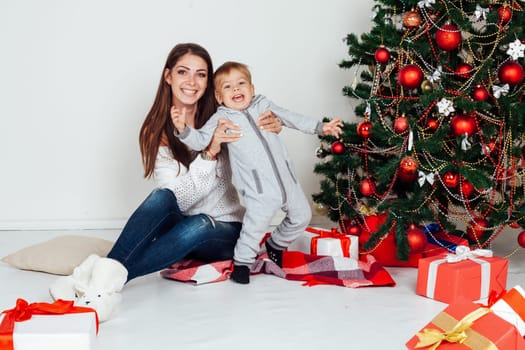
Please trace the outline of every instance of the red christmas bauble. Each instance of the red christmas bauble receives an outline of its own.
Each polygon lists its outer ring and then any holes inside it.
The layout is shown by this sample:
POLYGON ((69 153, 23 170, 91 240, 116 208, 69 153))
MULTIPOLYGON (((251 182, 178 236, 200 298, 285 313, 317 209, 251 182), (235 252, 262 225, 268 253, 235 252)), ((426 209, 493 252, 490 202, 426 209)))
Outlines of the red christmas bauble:
POLYGON ((449 51, 453 50, 457 48, 461 42, 461 33, 455 25, 449 24, 445 24, 437 31, 435 37, 438 47, 445 51, 449 51))
POLYGON ((467 133, 469 137, 473 134, 476 129, 476 125, 474 117, 468 115, 462 114, 458 114, 454 116, 450 122, 450 126, 455 136, 461 136, 467 133))
POLYGON ((522 66, 518 62, 512 61, 508 61, 501 65, 498 71, 498 75, 500 82, 509 84, 510 85, 516 85, 522 82, 524 78, 524 70, 522 66))
POLYGON ((398 134, 402 134, 403 133, 408 129, 409 125, 408 119, 407 117, 403 115, 404 116, 399 117, 394 120, 394 124, 393 127, 394 131, 398 134))
POLYGON ((362 230, 360 226, 360 225, 354 223, 347 227, 347 234, 352 235, 358 236, 361 234, 362 230))
POLYGON ((428 242, 427 237, 424 232, 420 229, 416 228, 412 229, 407 230, 407 237, 409 248, 410 253, 414 253, 415 254, 423 252, 428 242))
POLYGON ((403 25, 408 28, 413 28, 417 27, 421 24, 422 20, 421 17, 417 11, 411 10, 404 14, 403 19, 403 25))
POLYGON ((398 80, 401 85, 405 88, 410 89, 414 89, 420 86, 423 80, 424 76, 423 72, 417 65, 413 64, 408 64, 401 69, 398 74, 398 80))
POLYGON ((451 171, 447 171, 442 177, 443 182, 447 188, 452 188, 456 187, 459 183, 459 175, 456 173, 451 171))
POLYGON ((467 198, 471 196, 474 191, 474 187, 471 182, 465 179, 463 179, 461 185, 461 191, 463 194, 464 198, 467 198))
POLYGON ((508 226, 514 229, 520 228, 522 226, 517 222, 513 222, 508 225, 508 226))
POLYGON ((416 180, 418 176, 418 161, 414 157, 410 156, 406 156, 401 159, 398 174, 399 179, 404 182, 411 182, 416 180))
POLYGON ((357 134, 363 138, 369 138, 371 135, 372 128, 372 124, 368 121, 366 120, 364 120, 360 122, 357 127, 357 134))
POLYGON ((479 242, 480 241, 482 236, 485 231, 484 229, 488 227, 488 222, 486 219, 482 218, 476 218, 474 219, 475 220, 470 222, 468 227, 467 228, 467 235, 471 240, 475 242, 479 242))
POLYGON ((376 185, 374 181, 370 179, 365 179, 360 182, 359 189, 360 193, 365 196, 370 196, 374 194, 376 190, 376 185))
POLYGON ((457 76, 464 79, 468 79, 470 77, 472 69, 472 67, 470 64, 466 63, 459 63, 454 71, 457 76))
POLYGON ((525 248, 525 231, 521 231, 523 232, 520 232, 517 238, 518 244, 523 248, 525 248))
POLYGON ((339 141, 334 141, 331 146, 331 150, 332 154, 339 155, 344 153, 345 149, 345 147, 343 143, 339 141))
POLYGON ((501 23, 504 24, 508 23, 511 20, 512 16, 512 9, 506 4, 505 4, 499 8, 498 9, 498 17, 501 23))
POLYGON ((488 91, 484 86, 480 85, 479 85, 475 87, 472 92, 472 98, 476 101, 485 101, 487 100, 489 96, 489 92, 488 91))
POLYGON ((386 63, 389 61, 390 55, 389 51, 383 46, 380 46, 375 52, 374 56, 376 61, 379 63, 385 64, 386 63))
POLYGON ((428 131, 433 132, 437 130, 439 126, 437 119, 430 117, 426 119, 425 125, 428 130, 428 131))

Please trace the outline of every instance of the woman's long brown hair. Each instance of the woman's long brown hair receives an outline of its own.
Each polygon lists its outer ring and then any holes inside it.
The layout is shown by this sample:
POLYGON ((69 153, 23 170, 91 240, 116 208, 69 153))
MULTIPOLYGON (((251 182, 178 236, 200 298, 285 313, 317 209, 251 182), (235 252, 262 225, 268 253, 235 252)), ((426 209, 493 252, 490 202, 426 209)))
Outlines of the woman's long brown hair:
POLYGON ((155 161, 163 135, 167 140, 168 146, 177 161, 188 167, 194 157, 188 148, 178 138, 174 136, 174 126, 171 120, 170 113, 170 109, 172 105, 172 98, 171 87, 165 80, 164 73, 166 69, 172 69, 181 57, 188 53, 201 57, 207 64, 208 73, 207 86, 203 95, 198 101, 195 119, 195 128, 201 128, 205 123, 216 110, 217 107, 214 95, 213 80, 213 67, 211 58, 207 50, 195 43, 183 43, 175 46, 170 52, 168 56, 162 72, 157 92, 152 106, 145 119, 140 131, 139 139, 140 147, 144 169, 144 175, 147 179, 152 176, 154 171, 155 161))

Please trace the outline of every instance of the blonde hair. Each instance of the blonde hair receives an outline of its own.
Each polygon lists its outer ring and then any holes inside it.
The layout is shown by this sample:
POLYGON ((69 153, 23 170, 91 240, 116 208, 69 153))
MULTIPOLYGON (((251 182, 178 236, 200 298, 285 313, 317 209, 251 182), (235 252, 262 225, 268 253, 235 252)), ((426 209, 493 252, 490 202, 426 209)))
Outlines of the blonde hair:
POLYGON ((237 70, 246 76, 250 84, 252 83, 251 73, 247 65, 239 62, 231 61, 227 61, 217 68, 214 74, 214 83, 216 87, 220 78, 228 74, 233 70, 237 70))

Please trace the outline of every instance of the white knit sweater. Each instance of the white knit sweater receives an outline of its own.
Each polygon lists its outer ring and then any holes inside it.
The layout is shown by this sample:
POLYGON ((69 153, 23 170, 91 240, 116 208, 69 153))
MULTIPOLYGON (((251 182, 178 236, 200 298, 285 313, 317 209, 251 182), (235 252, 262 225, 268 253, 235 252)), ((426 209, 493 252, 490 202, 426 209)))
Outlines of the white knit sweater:
POLYGON ((237 192, 231 183, 231 173, 226 152, 221 152, 216 161, 204 160, 199 154, 190 165, 189 169, 174 159, 169 147, 160 147, 155 162, 154 176, 158 187, 169 189, 174 192, 181 210, 185 215, 193 215, 203 213, 208 214, 216 220, 229 222, 236 221, 241 222, 244 214, 244 209, 240 204, 237 192))

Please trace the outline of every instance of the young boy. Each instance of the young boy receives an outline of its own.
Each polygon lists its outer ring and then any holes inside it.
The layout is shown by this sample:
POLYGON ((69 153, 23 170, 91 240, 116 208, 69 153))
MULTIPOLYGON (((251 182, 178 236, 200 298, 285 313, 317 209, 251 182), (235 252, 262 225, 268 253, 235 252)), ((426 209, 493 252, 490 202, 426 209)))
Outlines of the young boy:
MULTIPOLYGON (((309 203, 296 178, 285 145, 277 134, 261 131, 256 125, 256 118, 262 113, 270 109, 281 120, 283 125, 309 134, 330 135, 337 137, 341 134, 342 123, 340 118, 324 123, 284 109, 274 104, 262 95, 254 95, 254 88, 248 66, 237 62, 226 62, 216 70, 214 78, 216 99, 221 106, 202 128, 196 129, 186 125, 184 114, 172 109, 171 116, 176 129, 175 133, 183 143, 196 150, 204 150, 209 144, 220 119, 228 119, 237 124, 242 132, 242 136, 237 141, 227 144, 232 172, 232 182, 243 198, 246 209, 242 229, 234 250, 234 269, 230 277, 233 281, 243 284, 249 283, 250 268, 257 256, 259 245, 275 214, 282 208, 286 215, 282 222, 277 226, 265 244, 269 258, 282 267, 282 253, 304 230, 311 220, 311 210, 309 203)), ((213 161, 214 155, 207 150, 204 154, 213 161)))

